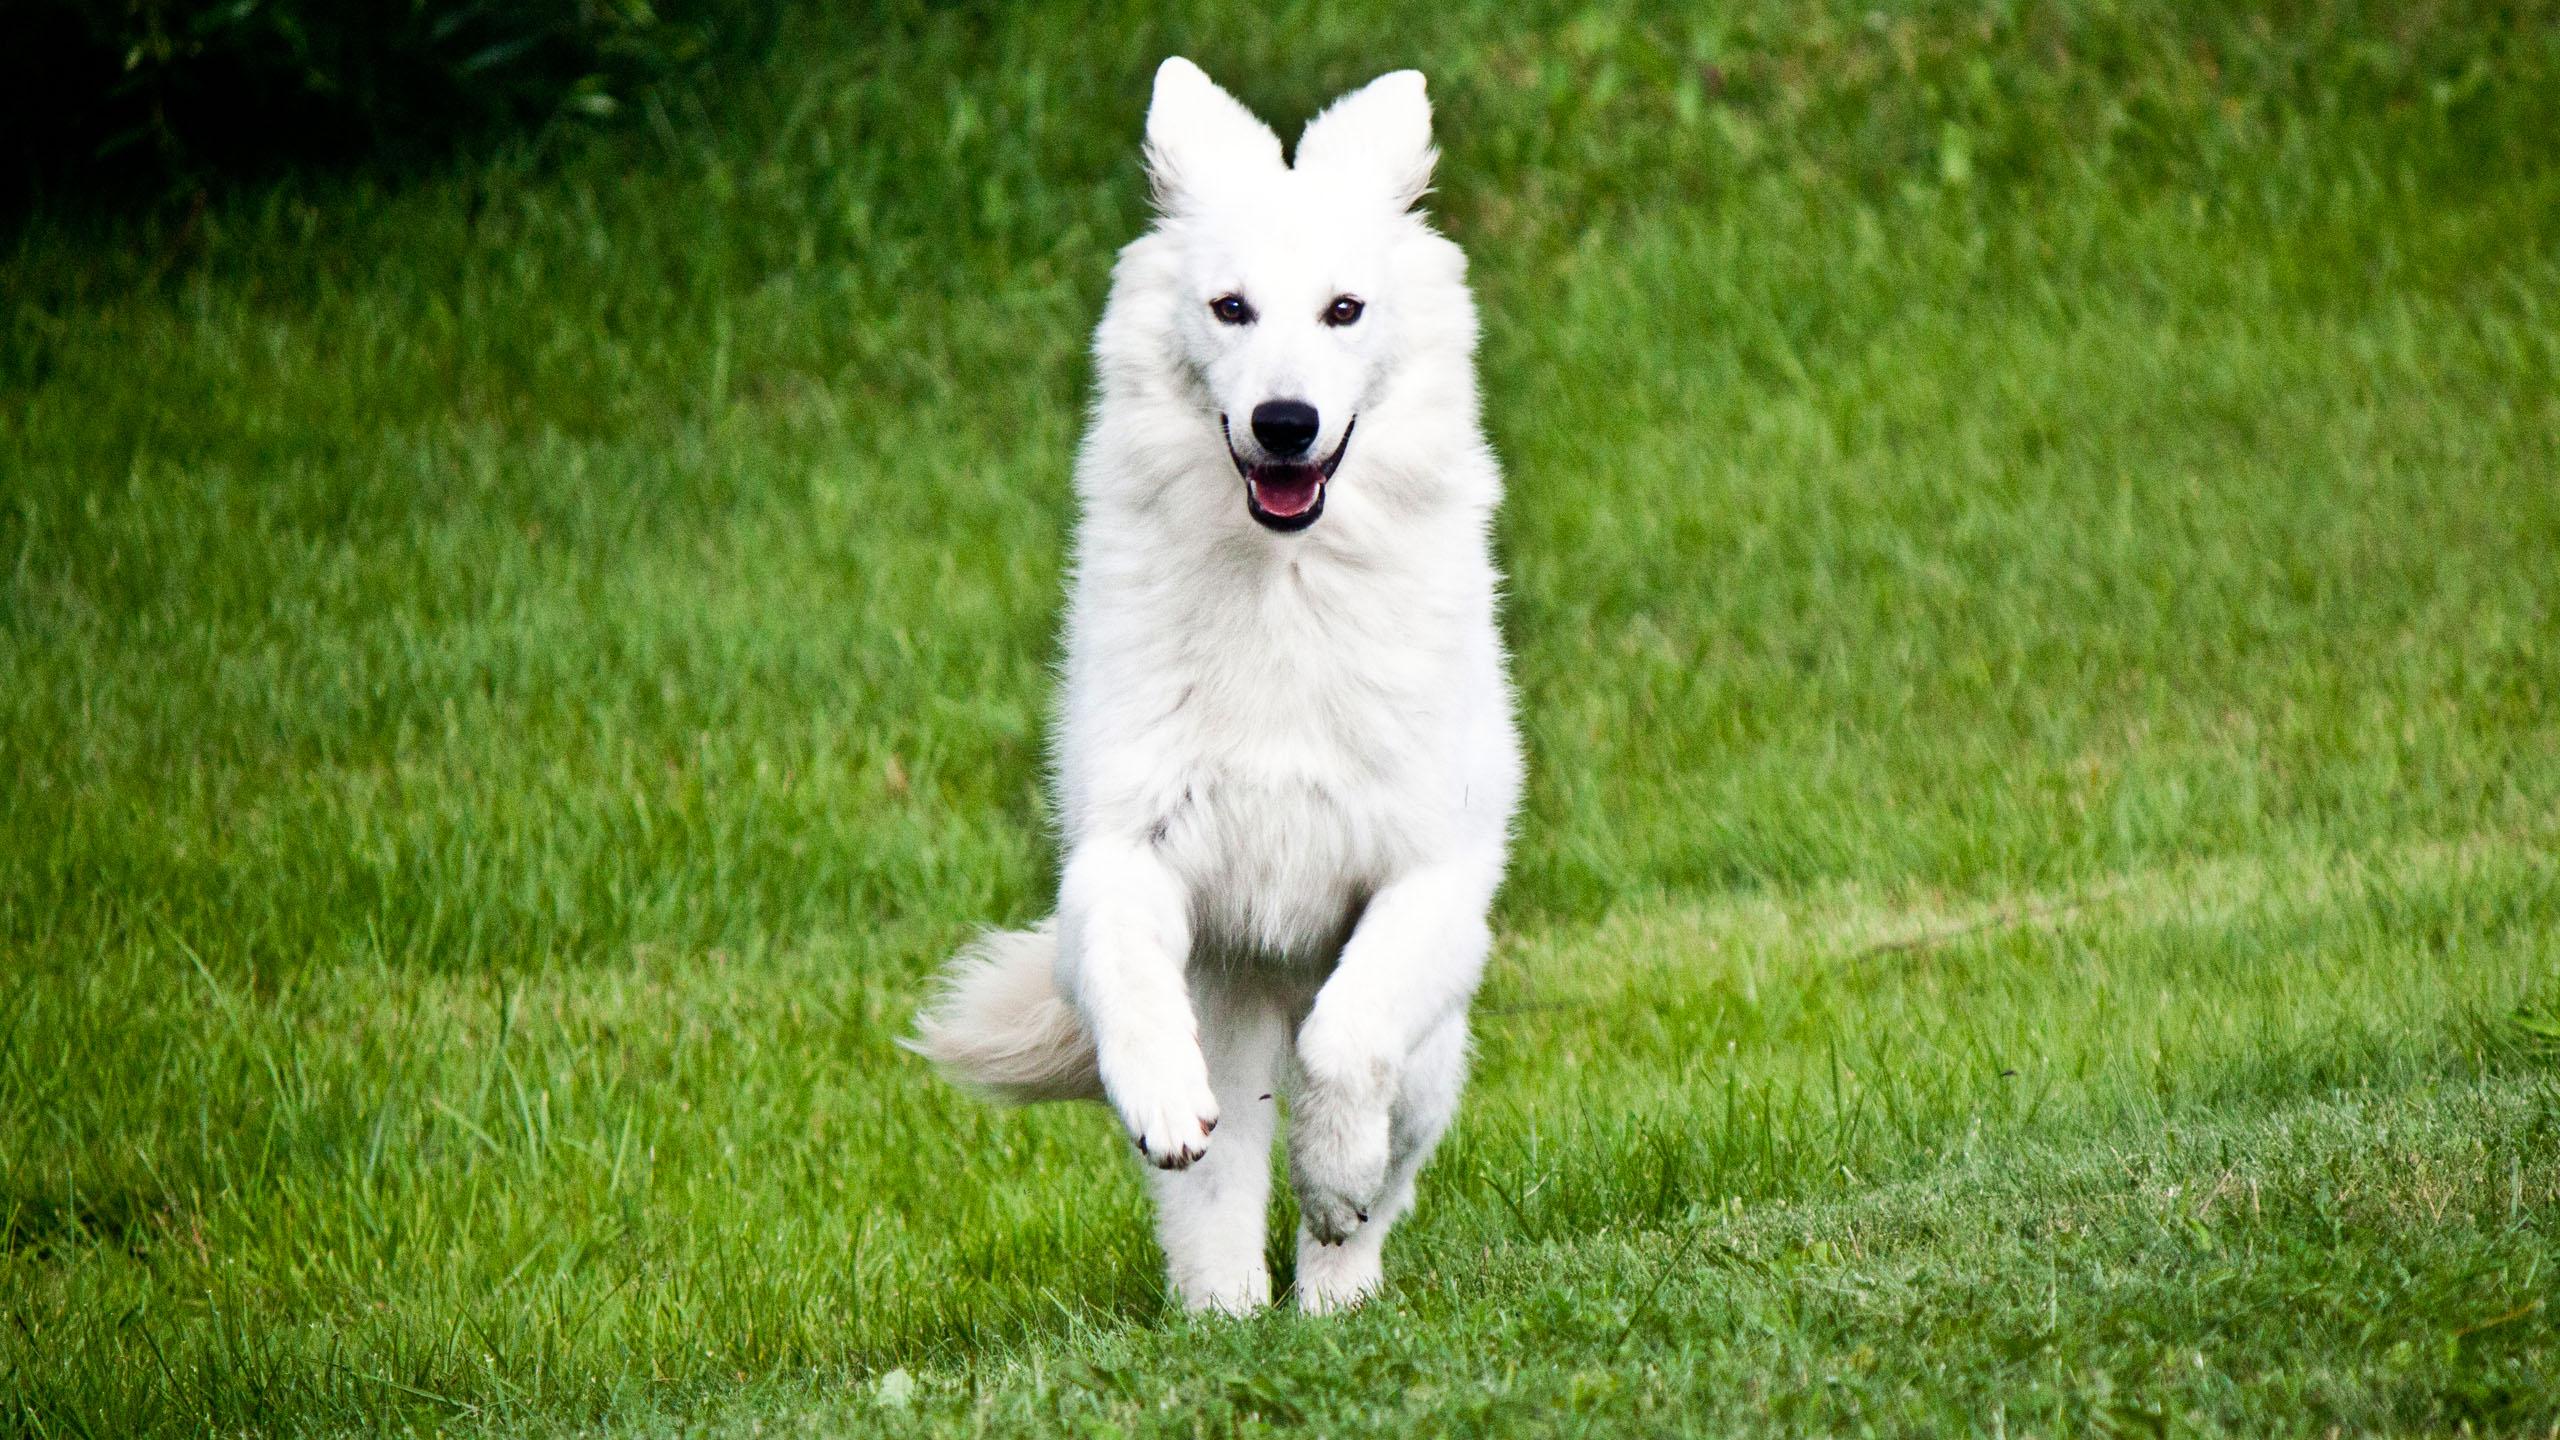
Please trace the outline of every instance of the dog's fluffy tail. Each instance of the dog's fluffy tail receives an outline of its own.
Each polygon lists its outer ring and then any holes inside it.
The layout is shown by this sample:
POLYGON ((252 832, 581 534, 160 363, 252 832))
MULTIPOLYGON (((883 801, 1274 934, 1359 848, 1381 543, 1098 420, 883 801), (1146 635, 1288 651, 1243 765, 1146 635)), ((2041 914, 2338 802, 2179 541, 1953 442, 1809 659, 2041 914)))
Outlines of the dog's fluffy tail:
POLYGON ((1057 948, 1054 920, 1028 931, 990 932, 962 951, 946 968, 939 993, 917 1014, 915 1034, 901 1043, 929 1060, 950 1080, 990 1098, 1009 1103, 1103 1098, 1094 1045, 1070 1003, 1058 990, 1053 972, 1057 948))

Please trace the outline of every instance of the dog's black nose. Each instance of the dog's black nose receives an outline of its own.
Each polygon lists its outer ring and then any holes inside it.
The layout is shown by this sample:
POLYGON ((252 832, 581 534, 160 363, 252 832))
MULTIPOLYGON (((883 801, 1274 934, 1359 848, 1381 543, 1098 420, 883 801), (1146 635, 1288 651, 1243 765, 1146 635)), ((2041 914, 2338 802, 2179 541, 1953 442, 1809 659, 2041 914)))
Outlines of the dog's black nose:
POLYGON ((1312 406, 1299 400, 1274 400, 1258 404, 1251 414, 1251 428, 1256 438, 1270 455, 1279 459, 1289 459, 1303 454, 1313 445, 1320 428, 1318 411, 1312 406))

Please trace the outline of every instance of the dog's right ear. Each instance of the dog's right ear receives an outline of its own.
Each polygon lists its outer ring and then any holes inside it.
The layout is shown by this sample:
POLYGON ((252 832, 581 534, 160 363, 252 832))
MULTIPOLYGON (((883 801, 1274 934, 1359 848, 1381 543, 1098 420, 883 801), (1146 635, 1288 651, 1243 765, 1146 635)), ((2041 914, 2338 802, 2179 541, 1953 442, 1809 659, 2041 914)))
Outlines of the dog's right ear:
POLYGON ((1334 102, 1308 124, 1297 147, 1296 166, 1366 179, 1400 211, 1412 207, 1427 191, 1437 155, 1432 143, 1431 114, 1424 76, 1414 69, 1388 73, 1334 102))
POLYGON ((1158 69, 1146 123, 1145 155, 1157 206, 1167 215, 1196 207, 1204 195, 1228 185, 1260 185, 1285 168, 1277 135, 1190 61, 1178 56, 1166 59, 1158 69))

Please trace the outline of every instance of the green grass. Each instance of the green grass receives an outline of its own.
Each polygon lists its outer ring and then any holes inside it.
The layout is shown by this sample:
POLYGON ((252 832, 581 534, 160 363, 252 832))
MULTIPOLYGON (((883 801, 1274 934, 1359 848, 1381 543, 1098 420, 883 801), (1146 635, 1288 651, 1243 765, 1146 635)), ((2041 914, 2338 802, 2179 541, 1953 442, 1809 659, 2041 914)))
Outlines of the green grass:
POLYGON ((876 33, 816 6, 776 46, 571 154, 506 153, 427 181, 305 180, 221 197, 194 221, 40 216, 0 256, 0 1431, 53 1437, 416 1429, 500 1433, 1447 1433, 2523 1433, 2560 1430, 2560 304, 2560 14, 2546 5, 1804 9, 1753 1, 1686 21, 1487 5, 1404 16, 917 12, 876 33), (1430 69, 1446 153, 1434 209, 1475 258, 1490 426, 1513 476, 1500 538, 1534 780, 1481 1017, 1478 1084, 1365 1313, 1208 1324, 1169 1315, 1127 1154, 1098 1109, 981 1110, 891 1047, 934 964, 977 925, 1042 914, 1053 872, 1039 759, 1086 340, 1112 249, 1144 222, 1133 142, 1153 60, 1184 50, 1284 124, 1392 63, 1430 69))

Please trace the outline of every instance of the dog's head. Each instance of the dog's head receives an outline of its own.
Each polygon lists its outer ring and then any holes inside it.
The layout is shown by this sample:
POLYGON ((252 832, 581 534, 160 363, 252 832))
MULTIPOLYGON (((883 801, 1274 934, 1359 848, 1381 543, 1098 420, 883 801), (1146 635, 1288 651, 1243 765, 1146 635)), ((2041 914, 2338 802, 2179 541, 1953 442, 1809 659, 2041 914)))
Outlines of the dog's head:
POLYGON ((1336 101, 1306 127, 1290 164, 1274 132, 1187 60, 1176 57, 1158 69, 1146 129, 1146 156, 1162 220, 1171 334, 1200 405, 1215 418, 1253 519, 1274 532, 1305 530, 1323 513, 1326 488, 1354 444, 1360 416, 1383 397, 1400 366, 1451 330, 1450 310, 1463 311, 1464 346, 1473 344, 1472 310, 1464 298, 1462 258, 1414 212, 1436 161, 1424 78, 1414 70, 1391 73, 1336 101))

